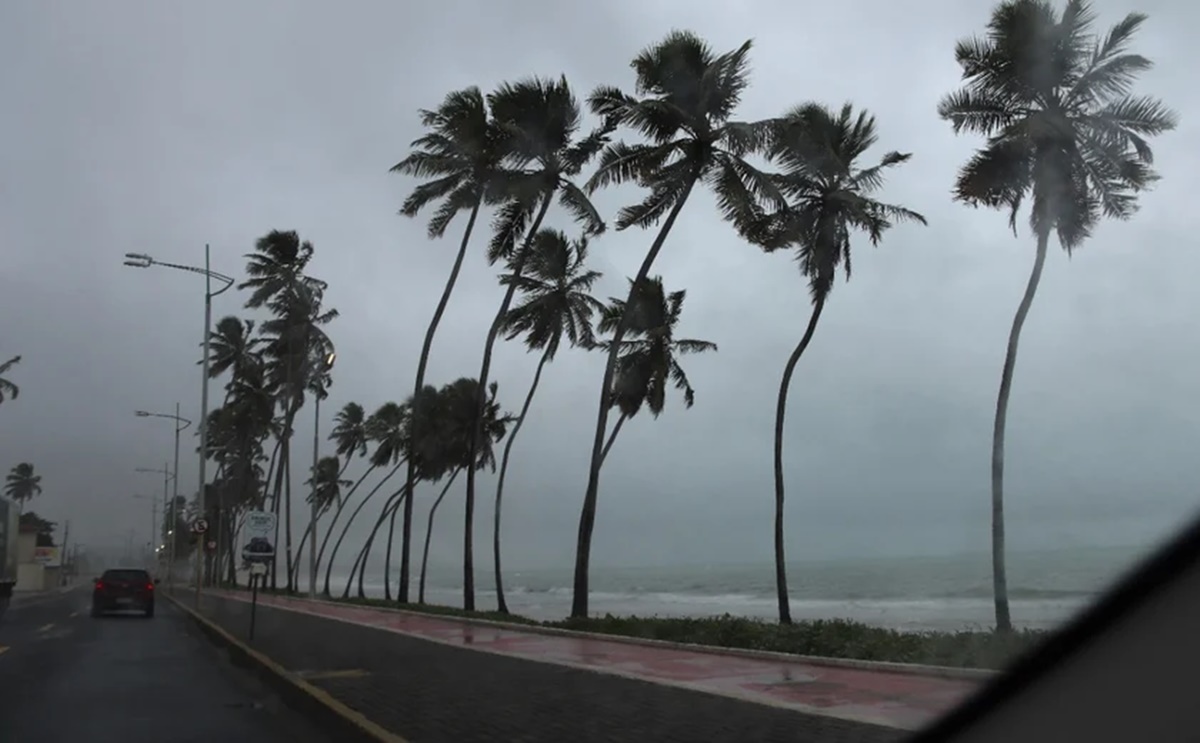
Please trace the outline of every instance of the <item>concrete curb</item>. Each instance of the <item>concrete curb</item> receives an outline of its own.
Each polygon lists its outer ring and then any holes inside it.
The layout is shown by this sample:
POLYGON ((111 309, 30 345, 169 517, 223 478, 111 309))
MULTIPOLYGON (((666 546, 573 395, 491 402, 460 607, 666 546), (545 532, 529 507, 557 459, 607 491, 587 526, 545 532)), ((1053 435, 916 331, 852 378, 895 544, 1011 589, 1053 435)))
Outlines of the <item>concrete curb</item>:
POLYGON ((406 739, 387 730, 323 690, 305 681, 264 654, 248 646, 221 627, 172 596, 164 596, 169 602, 182 611, 216 644, 225 647, 236 662, 250 667, 293 708, 314 718, 336 733, 338 741, 361 741, 372 743, 409 743, 406 739))
MULTIPOLYGON (((774 651, 731 648, 565 629, 476 618, 427 613, 397 608, 375 606, 318 598, 318 602, 339 605, 348 605, 357 608, 451 621, 463 624, 537 634, 613 642, 689 652, 759 660, 782 662, 803 663, 816 666, 975 681, 988 681, 998 676, 1002 672, 988 669, 964 668, 879 661, 873 661, 792 654, 774 651)), ((306 597, 274 596, 289 601, 304 602, 315 601, 306 597)), ((239 596, 240 591, 228 591, 228 594, 247 601, 239 596)))

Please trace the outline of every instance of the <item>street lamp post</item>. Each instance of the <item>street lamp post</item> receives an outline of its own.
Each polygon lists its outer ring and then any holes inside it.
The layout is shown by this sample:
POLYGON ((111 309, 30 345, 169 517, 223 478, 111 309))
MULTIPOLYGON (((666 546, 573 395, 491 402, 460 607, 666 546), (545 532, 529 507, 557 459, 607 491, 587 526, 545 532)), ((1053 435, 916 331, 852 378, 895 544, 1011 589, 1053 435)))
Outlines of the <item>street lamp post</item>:
POLYGON ((140 500, 149 500, 151 503, 151 513, 152 517, 150 535, 150 547, 152 555, 156 555, 158 550, 153 547, 159 542, 159 538, 155 535, 155 531, 158 525, 158 517, 157 508, 158 502, 156 497, 143 495, 133 495, 132 498, 140 500))
POLYGON ((323 396, 324 386, 323 378, 332 368, 337 354, 331 352, 323 360, 323 368, 317 370, 318 391, 315 395, 311 502, 310 553, 310 564, 309 595, 311 599, 316 599, 317 569, 317 525, 319 513, 317 493, 318 489, 317 479, 319 456, 319 429, 320 403, 323 396))
MULTIPOLYGON (((205 294, 201 399, 201 408, 199 426, 200 444, 198 501, 202 518, 206 511, 205 495, 207 450, 208 388, 209 376, 209 347, 211 320, 212 299, 230 288, 236 281, 232 278, 212 270, 210 264, 210 246, 205 244, 205 262, 203 268, 170 263, 159 261, 147 254, 137 253, 126 253, 124 264, 132 267, 145 268, 153 266, 160 266, 199 274, 205 277, 205 294), (225 285, 214 292, 212 286, 213 278, 225 285)), ((201 591, 201 560, 197 559, 195 582, 195 605, 199 611, 201 591)))
POLYGON ((154 417, 175 420, 174 435, 174 462, 172 478, 174 485, 170 502, 164 511, 164 518, 170 518, 168 533, 169 538, 167 572, 168 589, 173 592, 172 573, 177 554, 176 547, 176 526, 178 522, 176 507, 178 499, 179 479, 178 475, 181 432, 190 426, 192 422, 180 416, 180 405, 177 401, 175 408, 175 414, 154 413, 142 410, 135 411, 135 415, 139 417, 154 417))
MULTIPOLYGON (((165 462, 163 469, 151 468, 136 468, 136 472, 162 474, 163 476, 163 491, 164 505, 169 495, 169 486, 172 475, 165 462)), ((155 522, 157 525, 156 507, 155 509, 155 522)), ((152 529, 152 539, 154 537, 152 529)), ((164 516, 166 511, 164 507, 164 516)), ((174 531, 172 524, 172 532, 174 531)), ((174 537, 173 533, 171 536, 174 537)))

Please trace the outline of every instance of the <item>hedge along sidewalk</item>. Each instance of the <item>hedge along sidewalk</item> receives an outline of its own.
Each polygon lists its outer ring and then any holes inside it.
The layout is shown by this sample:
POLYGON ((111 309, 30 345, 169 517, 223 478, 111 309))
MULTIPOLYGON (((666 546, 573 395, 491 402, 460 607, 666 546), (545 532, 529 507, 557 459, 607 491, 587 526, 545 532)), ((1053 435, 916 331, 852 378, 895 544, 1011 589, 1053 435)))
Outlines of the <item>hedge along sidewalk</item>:
MULTIPOLYGON (((365 607, 380 611, 430 617, 477 626, 499 628, 522 633, 530 633, 624 643, 689 652, 812 665, 985 682, 1000 674, 995 669, 806 654, 743 647, 735 644, 727 645, 659 639, 621 631, 601 632, 569 627, 571 620, 553 623, 539 622, 522 617, 483 612, 473 616, 458 609, 433 605, 415 605, 403 608, 374 599, 337 599, 326 597, 314 599, 275 591, 271 595, 294 601, 365 607)), ((654 627, 689 620, 629 617, 625 618, 590 619, 580 623, 584 627, 622 625, 654 627)), ((1030 633, 1028 638, 1017 637, 1018 646, 1013 649, 1013 658, 1041 637, 1039 633, 1030 633)), ((766 626, 766 623, 729 617, 693 620, 701 624, 719 622, 741 622, 766 626)), ((864 625, 855 625, 856 629, 869 632, 877 629, 864 625)), ((963 633, 983 636, 989 633, 963 633)))
MULTIPOLYGON (((715 653, 709 648, 496 622, 446 617, 339 602, 259 594, 260 603, 273 608, 337 620, 474 650, 614 675, 823 716, 902 729, 916 729, 958 704, 980 686, 976 680, 898 671, 891 666, 870 668, 811 663, 783 654, 715 653)), ((209 594, 247 603, 251 598, 244 591, 213 591, 209 594)))

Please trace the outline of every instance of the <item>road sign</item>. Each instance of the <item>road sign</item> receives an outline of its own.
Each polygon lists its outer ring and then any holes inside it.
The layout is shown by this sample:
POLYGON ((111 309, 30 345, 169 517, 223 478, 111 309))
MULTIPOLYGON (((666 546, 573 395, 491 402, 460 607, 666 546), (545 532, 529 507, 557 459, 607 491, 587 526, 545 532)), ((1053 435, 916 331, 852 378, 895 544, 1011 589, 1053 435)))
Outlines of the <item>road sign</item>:
POLYGON ((274 541, 277 524, 277 518, 274 513, 262 511, 255 511, 247 514, 242 531, 244 540, 241 552, 243 559, 250 563, 259 562, 270 562, 274 559, 275 553, 274 541))
POLYGON ((191 528, 194 533, 202 534, 208 531, 208 523, 206 519, 201 518, 194 521, 191 528))

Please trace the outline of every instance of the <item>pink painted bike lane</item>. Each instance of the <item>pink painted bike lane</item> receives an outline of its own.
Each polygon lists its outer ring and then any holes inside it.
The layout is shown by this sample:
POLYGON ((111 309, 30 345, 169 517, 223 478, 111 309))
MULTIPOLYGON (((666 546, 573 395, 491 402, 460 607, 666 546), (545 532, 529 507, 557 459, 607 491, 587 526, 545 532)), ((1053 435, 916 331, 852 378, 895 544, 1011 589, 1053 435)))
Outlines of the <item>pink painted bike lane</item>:
MULTIPOLYGON (((619 675, 828 716, 910 730, 920 728, 963 700, 980 686, 982 681, 877 669, 837 667, 796 660, 730 655, 674 647, 645 645, 621 640, 536 632, 509 625, 483 624, 410 612, 291 597, 259 595, 259 604, 289 611, 301 612, 471 649, 619 675)), ((210 591, 225 598, 248 602, 251 598, 244 592, 210 591)))

